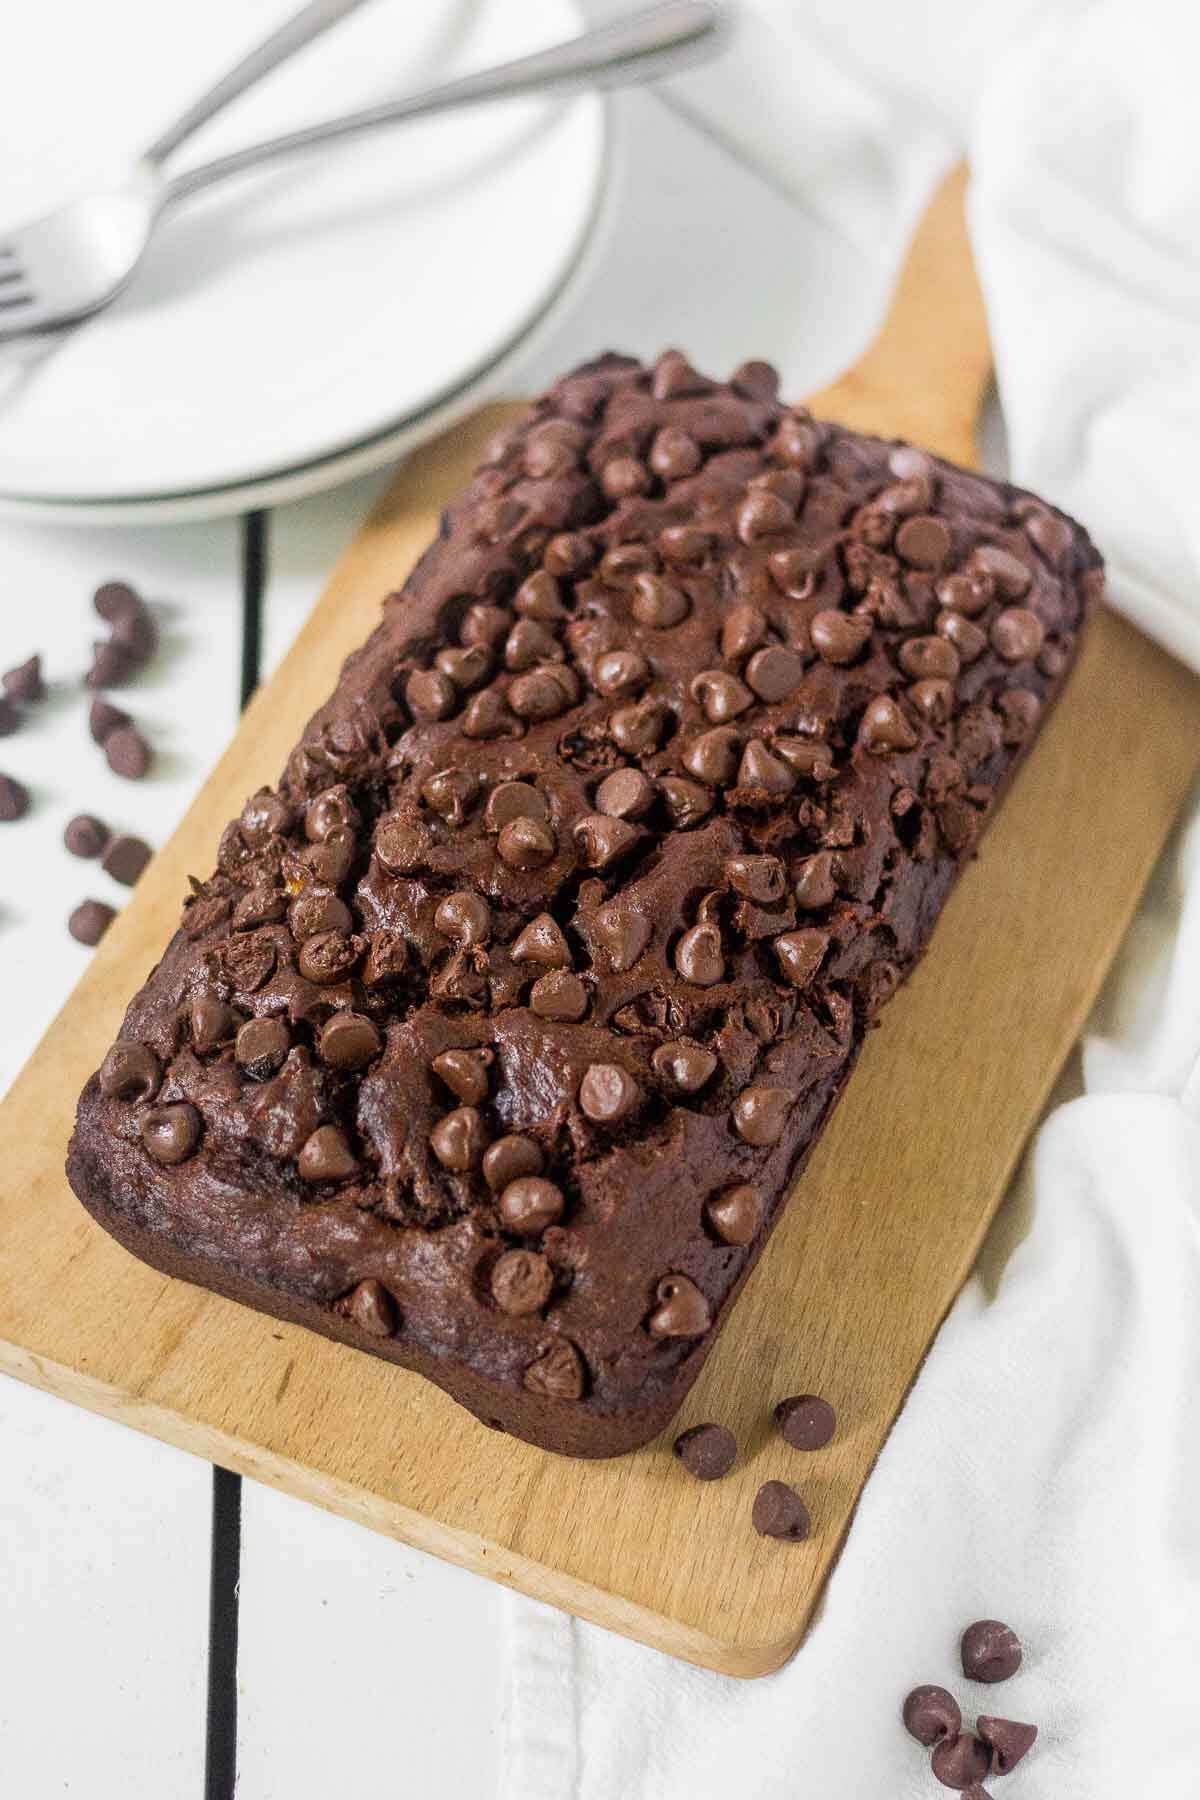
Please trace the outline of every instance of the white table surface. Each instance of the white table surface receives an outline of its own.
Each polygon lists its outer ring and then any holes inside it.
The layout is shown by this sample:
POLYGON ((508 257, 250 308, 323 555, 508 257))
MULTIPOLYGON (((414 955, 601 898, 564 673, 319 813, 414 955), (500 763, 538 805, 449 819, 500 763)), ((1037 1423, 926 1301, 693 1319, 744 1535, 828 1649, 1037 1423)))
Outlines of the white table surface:
MULTIPOLYGON (((241 520, 173 527, 76 530, 0 525, 0 667, 40 649, 54 692, 33 723, 0 744, 0 767, 30 785, 35 808, 0 844, 0 1091, 7 1085, 78 978, 89 954, 66 935, 67 914, 87 894, 118 903, 123 890, 61 849, 62 824, 81 809, 160 843, 227 741, 238 714, 242 619, 241 520), (107 577, 127 577, 155 601, 166 628, 163 653, 134 686, 113 695, 145 724, 159 755, 153 776, 137 785, 115 779, 88 738, 78 684, 96 628, 89 595, 107 577)), ((9 1381, 0 1381, 0 1789, 21 1800, 203 1795, 212 1475, 208 1465, 9 1381)), ((264 1488, 243 1484, 237 1749, 239 1800, 303 1800, 344 1792, 360 1800, 485 1800, 493 1793, 503 1697, 504 1603, 499 1588, 264 1488)), ((522 375, 529 392, 569 364, 608 346, 652 353, 666 341, 681 343, 702 367, 725 373, 750 353, 774 357, 792 394, 825 380, 869 325, 872 296, 828 296, 815 282, 802 220, 779 194, 708 139, 664 96, 641 92, 616 100, 616 159, 608 216, 590 284, 522 375)), ((264 674, 283 654, 386 472, 269 514, 262 642, 264 674)))

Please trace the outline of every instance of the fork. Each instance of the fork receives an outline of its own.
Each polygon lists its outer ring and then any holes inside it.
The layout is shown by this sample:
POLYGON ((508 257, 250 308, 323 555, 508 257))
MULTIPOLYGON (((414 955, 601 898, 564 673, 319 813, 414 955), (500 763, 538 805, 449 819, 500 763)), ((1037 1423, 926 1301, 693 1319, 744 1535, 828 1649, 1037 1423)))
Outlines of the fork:
POLYGON ((364 0, 313 0, 223 78, 150 146, 120 184, 73 201, 0 237, 0 343, 46 334, 91 316, 109 304, 130 281, 161 218, 170 207, 217 182, 271 160, 386 125, 503 97, 644 79, 676 64, 682 54, 716 44, 723 10, 711 0, 679 0, 632 15, 549 48, 393 102, 381 104, 255 144, 171 177, 161 165, 200 125, 305 44, 362 4, 364 0))

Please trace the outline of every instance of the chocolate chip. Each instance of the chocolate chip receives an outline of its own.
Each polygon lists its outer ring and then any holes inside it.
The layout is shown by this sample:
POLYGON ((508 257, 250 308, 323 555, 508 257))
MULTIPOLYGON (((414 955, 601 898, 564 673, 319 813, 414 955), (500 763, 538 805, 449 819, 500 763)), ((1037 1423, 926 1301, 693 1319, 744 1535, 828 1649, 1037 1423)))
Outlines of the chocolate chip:
POLYGON ((464 647, 448 647, 438 651, 435 661, 438 671, 449 678, 458 692, 468 692, 481 686, 489 679, 494 667, 491 652, 483 644, 464 647))
POLYGON ((968 617, 973 617, 984 611, 994 596, 994 585, 991 578, 981 573, 962 571, 939 579, 935 590, 940 606, 968 617))
POLYGON ((940 1741, 933 1750, 931 1765, 934 1776, 946 1787, 962 1790, 981 1782, 989 1771, 990 1755, 986 1747, 970 1733, 960 1732, 940 1741))
POLYGON ((245 1072, 255 1080, 264 1081, 277 1072, 287 1056, 290 1046, 290 1038, 286 1024, 279 1017, 262 1017, 249 1020, 238 1029, 235 1044, 235 1059, 245 1072))
POLYGON ((595 799, 598 811, 610 817, 618 819, 639 820, 649 812, 655 800, 655 788, 651 780, 638 769, 626 768, 615 771, 600 784, 595 799))
POLYGON ((93 643, 93 663, 85 678, 86 685, 93 690, 123 684, 136 669, 138 659, 126 648, 117 642, 111 640, 93 643))
POLYGON ((199 1055, 209 1055, 234 1038, 239 1027, 239 1017, 230 1006, 213 995, 201 995, 192 1000, 189 1017, 193 1050, 199 1055))
POLYGON ((948 721, 953 711, 955 691, 949 680, 930 680, 917 681, 907 690, 908 698, 921 716, 933 724, 943 724, 948 721))
POLYGON ((651 390, 655 400, 667 400, 709 391, 711 384, 694 369, 682 352, 673 349, 662 352, 654 365, 651 390))
POLYGON ((587 573, 595 564, 596 552, 589 539, 579 533, 562 533, 550 539, 543 554, 544 568, 551 576, 575 579, 587 573))
POLYGON ((652 751, 658 747, 667 731, 670 715, 664 703, 654 699, 644 699, 631 706, 617 709, 609 718, 608 729, 613 740, 626 754, 637 755, 652 751))
POLYGON ((736 1460, 737 1446, 735 1435, 727 1428, 715 1423, 705 1423, 686 1430, 674 1440, 673 1450, 688 1472, 698 1479, 706 1481, 719 1479, 728 1473, 736 1460))
POLYGON ((606 495, 610 500, 617 501, 647 492, 651 484, 651 477, 644 464, 633 456, 619 456, 610 460, 605 466, 601 475, 601 484, 606 495))
POLYGON ((152 855, 150 847, 142 840, 134 836, 122 835, 112 840, 103 856, 102 865, 104 871, 125 886, 133 886, 144 870, 152 855))
POLYGON ((324 842, 333 832, 345 829, 356 830, 361 821, 358 810, 345 786, 338 784, 326 790, 314 798, 305 809, 303 824, 306 838, 313 843, 324 842))
POLYGON ((110 624, 129 613, 141 609, 142 603, 135 589, 128 583, 121 581, 110 581, 99 585, 93 596, 93 607, 98 616, 110 624))
POLYGON ((720 1241, 739 1247, 749 1245, 756 1237, 762 1221, 763 1209, 758 1191, 748 1184, 737 1184, 709 1200, 704 1211, 709 1224, 720 1241))
POLYGON ((348 1011, 341 1011, 334 1014, 326 1023, 321 1031, 318 1048, 322 1060, 332 1067, 342 1070, 357 1070, 365 1067, 382 1051, 383 1041, 377 1026, 365 1016, 348 1011))
POLYGON ((869 618, 854 614, 847 614, 831 607, 817 612, 811 620, 810 631, 813 645, 824 662, 835 666, 848 665, 856 660, 866 646, 871 636, 871 622, 869 618))
POLYGON ((527 1003, 535 1015, 547 1021, 576 1022, 584 1017, 588 1008, 588 991, 579 977, 569 971, 551 971, 537 981, 530 990, 527 1003))
POLYGON ((511 1250, 502 1254, 492 1270, 490 1286, 494 1301, 504 1313, 514 1316, 524 1316, 540 1311, 549 1299, 553 1285, 553 1271, 547 1259, 539 1253, 527 1250, 511 1250))
POLYGON ((288 913, 288 922, 294 938, 299 942, 323 932, 352 933, 354 920, 350 907, 334 893, 316 891, 302 894, 292 903, 288 913))
POLYGON ((796 1096, 790 1090, 764 1085, 750 1086, 742 1092, 733 1106, 733 1121, 735 1129, 743 1141, 755 1147, 773 1146, 782 1137, 796 1096))
POLYGON ((667 482, 684 479, 697 472, 702 460, 702 453, 694 438, 678 427, 664 426, 656 435, 650 448, 649 463, 654 473, 667 482))
POLYGON ((414 822, 392 819, 381 822, 376 831, 374 843, 374 855, 387 872, 399 875, 410 875, 425 866, 432 846, 428 831, 422 826, 414 822))
POLYGON ((858 740, 872 754, 884 754, 912 749, 918 743, 918 736, 893 698, 889 695, 879 694, 869 702, 863 714, 859 729, 858 740))
POLYGON ((505 781, 497 784, 489 795, 485 809, 484 819, 486 830, 497 835, 508 823, 522 818, 544 823, 548 818, 548 808, 545 799, 535 787, 523 781, 505 781))
POLYGON ((753 546, 763 538, 791 528, 795 522, 795 508, 779 496, 763 489, 752 489, 738 506, 736 517, 737 536, 744 545, 753 546))
POLYGON ((712 810, 712 798, 705 788, 683 778, 665 775, 659 782, 659 789, 673 827, 679 830, 685 830, 698 823, 712 810))
POLYGON ((535 671, 516 677, 508 692, 508 705, 517 717, 528 722, 538 722, 555 718, 565 711, 572 702, 559 678, 548 669, 535 671))
POLYGON ((297 1158, 297 1169, 301 1179, 309 1182, 342 1181, 355 1175, 358 1170, 358 1163, 343 1131, 337 1125, 327 1124, 317 1128, 304 1142, 297 1158))
POLYGON ((770 704, 779 702, 794 692, 803 679, 805 667, 804 659, 793 650, 776 644, 755 651, 746 666, 745 679, 751 690, 764 702, 770 704))
POLYGON ((933 570, 941 568, 949 558, 952 540, 949 528, 943 520, 932 514, 919 514, 905 519, 898 529, 895 540, 896 550, 905 562, 917 568, 933 570))
MULTIPOLYGON (((86 900, 73 911, 68 921, 68 929, 73 938, 90 948, 97 945, 116 916, 113 908, 99 901, 86 900)), ((0 784, 0 800, 4 790, 0 784)))
POLYGON ((1052 679, 1056 679, 1063 674, 1071 660, 1073 649, 1073 639, 1069 636, 1062 640, 1050 640, 1045 643, 1037 659, 1037 665, 1040 671, 1052 679))
POLYGON ((488 1070, 493 1060, 493 1052, 489 1049, 475 1050, 451 1049, 435 1057, 431 1065, 432 1069, 459 1100, 470 1106, 477 1106, 486 1099, 489 1089, 488 1070))
POLYGON ((510 1134, 494 1141, 486 1150, 482 1159, 482 1171, 488 1187, 494 1192, 502 1191, 526 1177, 539 1176, 544 1166, 544 1157, 539 1145, 531 1138, 518 1134, 510 1134))
POLYGON ((632 697, 641 691, 651 677, 650 665, 645 657, 634 651, 615 650, 607 651, 596 659, 592 672, 592 683, 600 694, 608 698, 632 697))
POLYGON ((678 1094, 691 1094, 696 1092, 710 1080, 718 1065, 718 1057, 700 1045, 683 1040, 676 1040, 656 1046, 651 1058, 651 1065, 655 1074, 669 1089, 678 1094))
POLYGON ((519 729, 515 716, 509 710, 501 694, 494 688, 487 688, 473 697, 462 717, 460 727, 463 735, 469 739, 490 740, 519 729))
POLYGON ((912 1690, 903 1702, 902 1717, 906 1730, 923 1746, 930 1747, 946 1739, 957 1737, 961 1729, 961 1713, 958 1703, 946 1689, 933 1685, 921 1685, 912 1690))
POLYGON ((788 763, 773 754, 760 739, 751 739, 744 749, 738 769, 737 787, 754 789, 774 797, 781 797, 791 792, 796 783, 796 776, 788 763))
POLYGON ((187 1102, 154 1107, 145 1115, 141 1125, 141 1140, 153 1159, 162 1165, 173 1166, 180 1164, 192 1155, 199 1142, 202 1126, 201 1116, 195 1107, 187 1102))
POLYGON ((348 827, 336 827, 322 842, 312 845, 304 854, 305 862, 314 880, 330 887, 336 887, 346 880, 352 869, 357 847, 354 832, 348 827))
POLYGON ((779 736, 775 741, 775 751, 801 775, 815 782, 824 782, 832 779, 836 772, 834 751, 830 745, 822 740, 814 740, 779 736))
POLYGON ((157 628, 152 613, 138 600, 135 605, 112 620, 111 641, 129 654, 136 666, 142 665, 154 654, 158 644, 157 628))
POLYGON ((1038 1726, 992 1716, 980 1715, 976 1722, 976 1734, 990 1753, 990 1773, 1006 1776, 1022 1760, 1034 1743, 1038 1734, 1038 1726))
POLYGON ((690 603, 685 593, 675 584, 649 572, 642 572, 635 577, 630 611, 638 622, 652 629, 664 629, 680 624, 690 611, 690 603))
MULTIPOLYGON (((724 670, 703 670, 694 676, 689 685, 691 696, 700 703, 708 719, 716 725, 722 725, 741 714, 754 704, 754 696, 746 685, 737 677, 724 670)), ((693 767, 692 773, 700 773, 693 767)))
POLYGON ((465 646, 479 644, 492 649, 502 640, 512 623, 510 615, 500 607, 484 603, 476 603, 468 608, 459 631, 460 642, 465 646))
POLYGON ((775 905, 782 900, 786 887, 786 873, 782 863, 778 857, 767 855, 744 855, 725 860, 723 872, 727 885, 743 897, 765 906, 775 905))
POLYGON ((554 632, 535 619, 523 617, 515 624, 505 640, 504 654, 505 666, 514 673, 531 670, 540 664, 563 659, 563 651, 554 632))
POLYGON ((835 858, 830 851, 820 851, 804 859, 798 866, 794 889, 797 905, 804 911, 818 910, 831 904, 836 896, 835 858))
POLYGON ((399 1314, 393 1297, 387 1288, 374 1277, 359 1282, 351 1292, 337 1301, 334 1310, 369 1335, 384 1338, 394 1335, 399 1325, 399 1314))
POLYGON ((90 859, 99 855, 109 840, 109 830, 100 820, 91 815, 78 815, 69 821, 64 831, 64 844, 68 851, 81 858, 90 859))
POLYGON ((361 958, 366 943, 361 937, 338 930, 318 932, 303 941, 296 961, 301 974, 308 980, 318 985, 332 985, 343 980, 350 974, 361 958))
POLYGON ((6 775, 0 775, 0 822, 15 822, 24 816, 29 808, 29 795, 24 785, 15 779, 6 775))
POLYGON ((437 772, 422 784, 421 795, 431 810, 448 823, 456 827, 462 824, 479 791, 479 778, 468 769, 446 769, 437 772))
POLYGON ((600 908, 592 921, 591 934, 596 943, 606 952, 611 970, 622 974, 632 968, 648 944, 652 930, 651 921, 618 898, 600 908))
POLYGON ((725 977, 725 962, 720 928, 715 922, 707 921, 698 924, 685 931, 676 947, 673 960, 676 970, 682 979, 694 985, 705 987, 719 984, 725 977))
POLYGON ((610 817, 602 813, 593 813, 577 821, 573 829, 573 835, 580 858, 587 867, 599 870, 607 870, 642 841, 644 834, 639 827, 622 818, 610 817))
POLYGON ((560 585, 555 576, 543 568, 532 573, 519 587, 514 599, 515 610, 523 617, 543 623, 554 623, 565 617, 566 611, 562 602, 560 585))
POLYGON ((810 1451, 824 1447, 833 1437, 836 1425, 836 1415, 831 1405, 821 1397, 813 1395, 800 1395, 787 1398, 779 1402, 774 1409, 774 1416, 782 1437, 793 1448, 810 1451))
POLYGON ((969 1679, 992 1684, 1008 1679, 1017 1671, 1022 1661, 1022 1648, 1016 1635, 1009 1626, 997 1620, 983 1619, 969 1625, 962 1635, 960 1650, 963 1672, 969 1679))
POLYGON ((954 681, 960 672, 960 658, 952 643, 941 635, 929 635, 910 639, 901 644, 898 655, 898 662, 905 674, 915 681, 932 678, 954 681))
POLYGON ((828 947, 829 933, 813 928, 808 928, 780 934, 773 940, 772 947, 779 961, 782 974, 787 982, 799 990, 808 987, 817 973, 828 947))
POLYGON ((981 628, 960 611, 944 610, 937 616, 936 630, 955 647, 963 663, 971 663, 979 657, 987 646, 987 636, 981 628))
POLYGON ((531 1174, 518 1176, 507 1183, 501 1192, 498 1209, 501 1221, 505 1228, 519 1235, 535 1236, 561 1219, 564 1211, 564 1199, 561 1189, 552 1182, 531 1174))
POLYGON ((527 1390, 550 1398, 576 1400, 583 1396, 584 1374, 582 1360, 575 1346, 568 1339, 559 1339, 524 1369, 523 1384, 527 1390))
POLYGON ((971 561, 973 567, 989 576, 1000 594, 1009 599, 1017 599, 1024 595, 1031 585, 1032 573, 1029 567, 1015 554, 997 545, 981 544, 972 552, 971 561))
POLYGON ((152 1100, 160 1087, 162 1075, 160 1059, 149 1046, 137 1040, 119 1038, 110 1048, 102 1062, 98 1077, 101 1093, 107 1098, 125 1102, 152 1100))
POLYGON ((548 825, 532 817, 519 817, 511 820, 502 827, 497 838, 497 853, 501 861, 515 870, 527 872, 543 867, 555 856, 558 841, 548 825))
POLYGON ((437 931, 464 946, 484 945, 490 936, 492 923, 490 906, 482 896, 470 890, 459 890, 449 895, 440 902, 435 911, 434 924, 437 931))
POLYGON ((445 674, 435 669, 415 671, 409 676, 404 688, 404 699, 415 720, 431 722, 443 720, 451 716, 458 708, 458 694, 453 681, 445 674))
POLYGON ((1042 703, 1037 695, 1027 690, 1011 689, 1001 694, 996 703, 1003 720, 1002 734, 1004 743, 1011 747, 1024 743, 1034 733, 1042 708, 1042 703))
POLYGON ((685 768, 708 786, 727 786, 734 781, 739 764, 740 735, 733 727, 724 726, 704 733, 692 740, 684 752, 682 760, 685 768))
POLYGON ((24 662, 8 670, 0 678, 0 685, 11 700, 25 704, 37 702, 44 699, 46 690, 42 678, 40 656, 35 654, 24 662))
POLYGON ((767 635, 767 621, 765 615, 757 608, 747 603, 735 607, 727 614, 722 625, 721 640, 722 655, 732 660, 738 660, 754 651, 765 642, 767 635))
MULTIPOLYGON (((690 523, 667 526, 659 535, 658 546, 664 559, 675 565, 695 564, 701 562, 714 542, 714 534, 704 527, 690 523)), ((685 598, 685 611, 690 610, 690 604, 685 598)))
POLYGON ((572 961, 571 951, 559 926, 550 914, 543 912, 535 917, 522 931, 513 944, 510 952, 513 962, 520 964, 531 962, 547 969, 559 969, 570 968, 572 961))
POLYGON ((799 1495, 792 1487, 778 1480, 770 1480, 760 1487, 753 1503, 752 1522, 758 1535, 795 1543, 807 1539, 811 1530, 811 1521, 808 1511, 799 1495))
POLYGON ((441 1165, 455 1173, 464 1173, 478 1166, 487 1144, 487 1132, 480 1114, 474 1106, 462 1106, 443 1117, 430 1133, 430 1146, 441 1165))
POLYGON ((579 1104, 585 1115, 595 1123, 611 1124, 626 1118, 639 1104, 641 1096, 638 1084, 626 1070, 614 1063, 593 1063, 586 1071, 581 1081, 579 1091, 579 1104))
POLYGON ((1013 606, 1001 611, 992 622, 990 636, 993 647, 1006 662, 1015 663, 1034 659, 1042 648, 1045 630, 1036 614, 1025 608, 1013 606))
POLYGON ((115 774, 126 779, 142 779, 151 765, 152 754, 148 744, 136 727, 129 724, 119 724, 106 731, 103 746, 107 762, 115 774))
POLYGON ((651 1335, 658 1338, 696 1337, 707 1331, 711 1323, 711 1314, 707 1298, 690 1278, 681 1274, 670 1274, 659 1280, 655 1292, 656 1305, 647 1322, 647 1327, 651 1335))

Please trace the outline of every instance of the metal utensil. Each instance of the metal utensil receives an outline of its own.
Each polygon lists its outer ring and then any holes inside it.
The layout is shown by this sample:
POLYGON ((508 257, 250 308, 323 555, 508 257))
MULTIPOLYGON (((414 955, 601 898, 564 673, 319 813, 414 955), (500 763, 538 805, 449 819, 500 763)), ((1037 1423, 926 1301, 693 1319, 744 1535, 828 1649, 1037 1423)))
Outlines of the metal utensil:
POLYGON ((163 160, 213 114, 306 43, 361 4, 363 0, 314 0, 233 70, 151 146, 120 185, 73 202, 0 237, 0 342, 73 324, 105 307, 130 280, 160 219, 170 206, 228 177, 297 151, 457 107, 535 92, 563 92, 589 85, 614 85, 658 74, 685 54, 714 44, 724 14, 711 0, 677 0, 586 33, 561 44, 390 103, 384 103, 256 144, 172 177, 163 172, 163 160))

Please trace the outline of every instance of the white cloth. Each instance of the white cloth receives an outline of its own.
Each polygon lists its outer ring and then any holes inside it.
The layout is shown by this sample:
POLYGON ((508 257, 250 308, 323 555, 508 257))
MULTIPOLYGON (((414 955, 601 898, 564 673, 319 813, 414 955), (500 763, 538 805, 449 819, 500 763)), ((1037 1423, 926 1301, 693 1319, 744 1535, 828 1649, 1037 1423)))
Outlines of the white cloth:
MULTIPOLYGON (((1126 1800, 1149 1793, 1200 1794, 1194 1739, 1200 1666, 1200 807, 1160 867, 1098 1010, 972 1276, 944 1326, 867 1486, 819 1618, 800 1654, 779 1674, 750 1684, 706 1674, 523 1599, 511 1600, 509 1724, 500 1788, 504 1800, 850 1800, 936 1794, 926 1758, 897 1722, 901 1697, 917 1681, 943 1682, 977 1708, 1039 1723, 1042 1736, 1017 1776, 1024 1800, 1126 1800), (1003 1688, 968 1690, 955 1663, 957 1633, 972 1617, 1006 1616, 1026 1641, 1024 1668, 1003 1688)), ((1200 669, 1200 175, 1193 97, 1200 19, 1190 0, 1007 1, 757 0, 731 59, 675 84, 680 103, 745 159, 763 168, 863 271, 879 300, 933 178, 967 145, 974 169, 971 209, 1016 477, 1091 521, 1110 563, 1112 597, 1174 652, 1200 669)))

